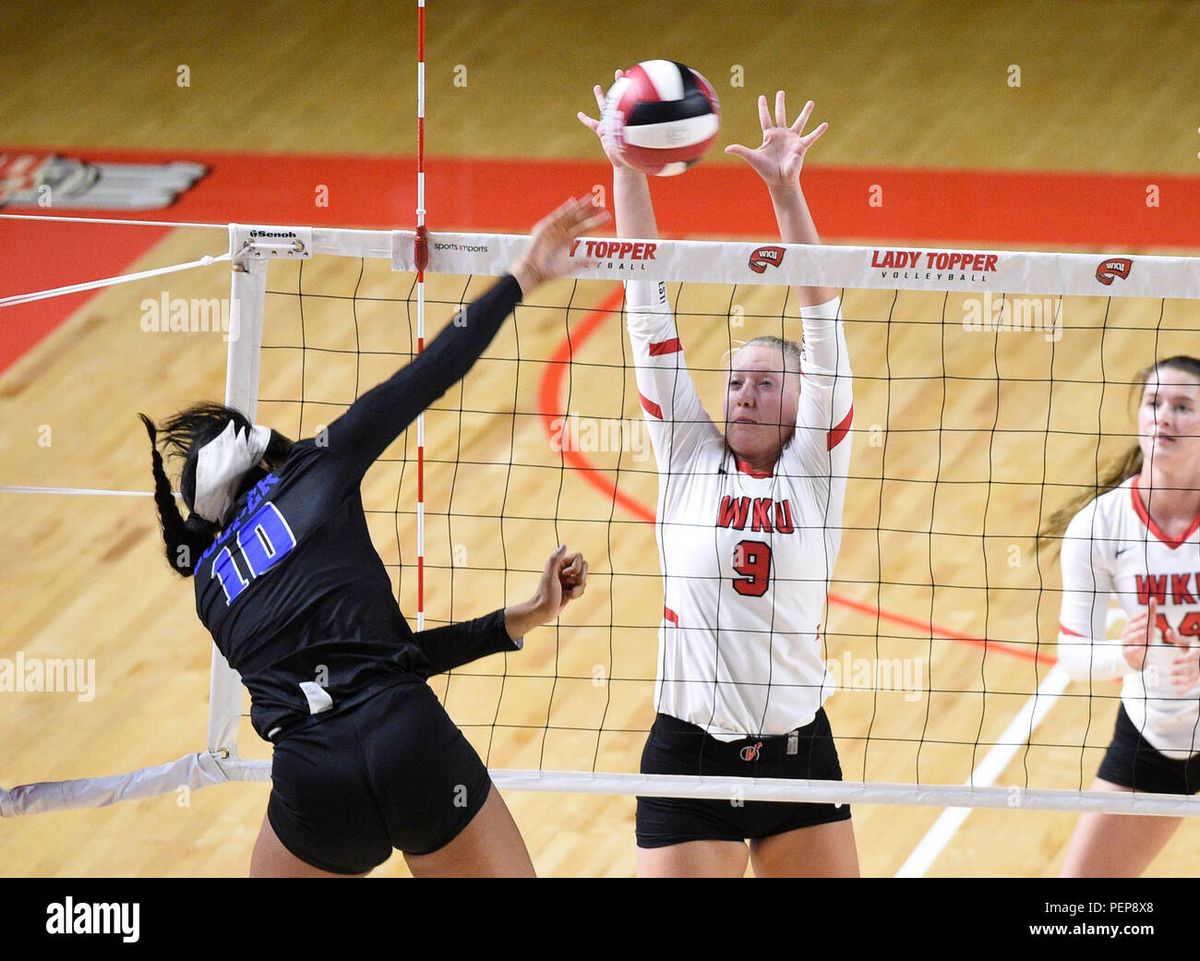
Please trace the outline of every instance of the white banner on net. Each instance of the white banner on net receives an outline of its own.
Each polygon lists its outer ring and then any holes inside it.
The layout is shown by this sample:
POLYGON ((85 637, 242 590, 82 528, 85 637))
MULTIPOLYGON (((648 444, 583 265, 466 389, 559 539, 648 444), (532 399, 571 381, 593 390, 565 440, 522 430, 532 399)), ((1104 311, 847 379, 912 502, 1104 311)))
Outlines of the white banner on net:
MULTIPOLYGON (((1200 298, 1200 258, 1104 254, 974 250, 963 248, 915 248, 763 244, 750 242, 642 241, 583 237, 575 242, 571 257, 581 266, 572 276, 585 279, 670 281, 745 284, 832 286, 837 288, 1170 298, 1200 298)), ((523 235, 460 233, 429 234, 429 272, 496 276, 507 271, 529 240, 523 235)), ((415 271, 414 233, 400 230, 392 235, 392 269, 399 271, 415 271)))

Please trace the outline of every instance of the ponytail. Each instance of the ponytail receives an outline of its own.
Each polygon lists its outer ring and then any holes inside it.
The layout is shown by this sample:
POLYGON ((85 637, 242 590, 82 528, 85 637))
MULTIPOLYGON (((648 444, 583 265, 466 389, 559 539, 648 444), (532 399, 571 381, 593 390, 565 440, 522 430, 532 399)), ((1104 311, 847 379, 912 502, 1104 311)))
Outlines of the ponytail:
POLYGON ((200 556, 215 540, 218 527, 193 512, 185 522, 179 510, 163 465, 163 459, 157 447, 157 430, 153 422, 143 414, 139 414, 152 443, 152 467, 155 484, 154 497, 160 520, 167 562, 180 576, 187 577, 192 576, 200 556))
POLYGON ((1118 487, 1131 477, 1140 474, 1143 466, 1143 455, 1140 446, 1136 443, 1116 460, 1110 463, 1097 479, 1096 488, 1083 491, 1052 515, 1038 532, 1036 539, 1036 549, 1059 548, 1063 536, 1075 515, 1093 500, 1118 487))

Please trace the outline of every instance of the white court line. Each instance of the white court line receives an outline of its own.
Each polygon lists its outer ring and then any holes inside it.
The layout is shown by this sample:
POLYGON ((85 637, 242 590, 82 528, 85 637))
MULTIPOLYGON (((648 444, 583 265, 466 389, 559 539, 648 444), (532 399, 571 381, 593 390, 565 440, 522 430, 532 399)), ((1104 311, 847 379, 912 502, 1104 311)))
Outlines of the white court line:
MULTIPOLYGON (((1017 753, 1027 742, 1050 709, 1072 681, 1065 671, 1055 664, 1039 686, 1035 694, 1026 702, 982 761, 975 769, 965 786, 991 786, 1017 753)), ((952 806, 944 810, 898 871, 894 877, 922 877, 946 846, 972 809, 952 806)))

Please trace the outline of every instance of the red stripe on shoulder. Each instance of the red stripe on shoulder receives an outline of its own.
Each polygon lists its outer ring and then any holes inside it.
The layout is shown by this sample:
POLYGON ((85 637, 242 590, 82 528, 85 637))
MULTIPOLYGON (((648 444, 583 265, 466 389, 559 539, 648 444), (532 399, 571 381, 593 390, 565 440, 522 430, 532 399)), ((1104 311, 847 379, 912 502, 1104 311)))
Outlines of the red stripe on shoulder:
POLYGON ((649 344, 649 357, 659 356, 666 355, 682 351, 682 346, 679 338, 674 338, 669 340, 660 342, 653 342, 649 344))
POLYGON ((664 606, 663 618, 678 627, 679 623, 679 619, 678 614, 671 609, 664 606))
POLYGON ((641 405, 646 412, 659 420, 663 420, 663 414, 660 405, 652 401, 639 392, 639 398, 641 405))
POLYGON ((847 414, 839 424, 829 431, 827 439, 827 449, 832 450, 838 446, 844 439, 848 433, 853 421, 853 405, 847 414))
POLYGON ((1067 635, 1075 637, 1085 637, 1086 635, 1076 632, 1068 628, 1060 623, 1060 632, 1067 635))

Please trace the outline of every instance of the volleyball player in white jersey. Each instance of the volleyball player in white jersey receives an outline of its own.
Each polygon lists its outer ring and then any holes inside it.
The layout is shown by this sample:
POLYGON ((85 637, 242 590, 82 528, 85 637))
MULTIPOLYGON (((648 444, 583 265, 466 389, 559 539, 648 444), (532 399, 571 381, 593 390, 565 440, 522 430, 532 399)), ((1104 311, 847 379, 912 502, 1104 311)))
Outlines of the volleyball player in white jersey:
MULTIPOLYGON (((1192 794, 1200 792, 1200 455, 1200 360, 1180 355, 1159 362, 1139 375, 1142 386, 1137 421, 1138 443, 1100 479, 1100 496, 1086 495, 1054 516, 1042 533, 1044 539, 1061 535, 1063 597, 1058 647, 1060 664, 1073 678, 1090 681, 1093 694, 1108 698, 1111 680, 1121 679, 1121 700, 1114 735, 1092 787, 1097 790, 1192 794), (1106 620, 1111 595, 1115 595, 1128 618, 1120 640, 1106 640, 1106 620)), ((1087 813, 1080 815, 1062 869, 1063 876, 1136 876, 1142 873, 1177 829, 1181 818, 1087 813)))
MULTIPOLYGON (((705 413, 689 375, 663 284, 631 281, 625 287, 637 383, 660 474, 657 531, 666 592, 655 697, 658 714, 642 757, 642 773, 841 779, 841 769, 822 703, 829 693, 819 632, 829 580, 838 551, 852 420, 851 375, 835 289, 796 288, 804 323, 804 348, 777 338, 756 338, 732 355, 721 430, 705 413)), ((742 876, 751 857, 757 875, 858 875, 858 864, 849 807, 836 805, 638 798, 638 875, 742 876)), ((804 153, 828 129, 825 123, 803 136, 813 106, 810 101, 789 127, 781 91, 773 122, 764 96, 758 103, 764 143, 754 151, 738 145, 727 149, 746 160, 766 182, 785 243, 820 242, 798 182, 804 153)), ((604 143, 613 166, 616 228, 621 237, 655 238, 657 231, 647 180, 604 143)), ((581 120, 605 139, 597 122, 580 113, 581 120)))

